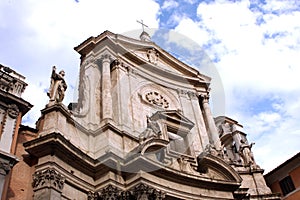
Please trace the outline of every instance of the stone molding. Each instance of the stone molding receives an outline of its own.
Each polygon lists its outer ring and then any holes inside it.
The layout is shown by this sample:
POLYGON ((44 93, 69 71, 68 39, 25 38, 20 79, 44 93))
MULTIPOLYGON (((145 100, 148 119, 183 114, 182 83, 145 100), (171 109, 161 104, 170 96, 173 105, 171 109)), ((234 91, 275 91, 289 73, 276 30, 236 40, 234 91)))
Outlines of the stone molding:
POLYGON ((35 191, 43 188, 52 188, 57 190, 60 192, 61 192, 64 186, 65 178, 62 174, 60 174, 57 170, 52 168, 49 168, 47 169, 35 172, 33 175, 33 182, 32 184, 33 188, 35 191))

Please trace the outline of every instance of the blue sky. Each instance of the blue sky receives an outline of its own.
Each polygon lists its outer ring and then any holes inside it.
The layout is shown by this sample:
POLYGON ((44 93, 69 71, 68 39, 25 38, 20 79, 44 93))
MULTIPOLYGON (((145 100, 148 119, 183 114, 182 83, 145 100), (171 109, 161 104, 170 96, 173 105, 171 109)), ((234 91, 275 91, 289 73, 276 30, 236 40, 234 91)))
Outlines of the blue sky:
MULTIPOLYGON (((118 0, 105 1, 97 0, 26 0, 22 1, 12 0, 1 0, 0 5, 0 63, 9 66, 27 77, 26 81, 29 85, 23 97, 36 106, 31 111, 25 118, 25 123, 32 125, 38 118, 48 99, 45 92, 49 86, 51 66, 56 65, 59 70, 63 68, 66 72, 66 78, 69 86, 65 104, 75 100, 79 66, 79 55, 72 49, 89 37, 96 36, 106 30, 121 34, 133 30, 141 31, 141 25, 135 22, 142 19, 149 27, 149 31, 157 29, 164 30, 168 36, 165 41, 159 39, 158 34, 154 34, 153 39, 179 57, 195 67, 200 66, 197 59, 201 55, 208 56, 212 62, 212 67, 208 69, 201 69, 215 78, 215 85, 219 85, 224 93, 222 100, 223 109, 217 109, 218 102, 212 102, 215 114, 225 114, 238 121, 242 124, 250 142, 256 143, 253 149, 257 161, 267 172, 300 151, 300 85, 299 81, 300 69, 300 1, 296 0, 184 0, 177 1, 147 0, 130 0, 126 1, 118 0), (180 45, 186 49, 172 48, 180 45), (190 40, 186 40, 176 34, 180 34, 190 40), (168 32, 170 29, 175 35, 168 32)), ((219 99, 218 94, 212 93, 212 99, 219 99)))

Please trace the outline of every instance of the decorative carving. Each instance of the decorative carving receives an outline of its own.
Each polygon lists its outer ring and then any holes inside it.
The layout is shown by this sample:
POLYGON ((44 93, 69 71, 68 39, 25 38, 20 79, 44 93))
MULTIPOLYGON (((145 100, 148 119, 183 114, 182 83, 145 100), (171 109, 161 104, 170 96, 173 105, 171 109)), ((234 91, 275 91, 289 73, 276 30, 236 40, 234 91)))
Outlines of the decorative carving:
POLYGON ((111 64, 111 67, 113 67, 121 65, 121 62, 118 57, 117 59, 113 60, 111 64))
POLYGON ((14 119, 18 116, 19 112, 19 109, 17 105, 13 104, 12 104, 8 106, 8 110, 7 111, 9 116, 14 119))
POLYGON ((161 130, 160 126, 157 121, 152 121, 151 118, 152 117, 146 116, 147 118, 147 126, 146 130, 141 133, 139 137, 140 138, 140 142, 141 142, 151 137, 159 137, 161 134, 161 130))
POLYGON ((177 91, 179 95, 179 96, 183 97, 187 97, 186 96, 188 93, 188 91, 184 90, 178 88, 177 91))
POLYGON ((211 144, 207 144, 204 151, 206 152, 204 153, 212 154, 210 155, 221 157, 222 159, 223 155, 223 152, 221 150, 217 150, 215 146, 216 145, 211 144))
POLYGON ((205 103, 209 103, 209 95, 207 94, 203 94, 201 95, 202 101, 203 105, 205 103))
POLYGON ((12 168, 12 164, 8 163, 9 162, 4 162, 0 160, 0 174, 3 174, 4 172, 4 175, 7 175, 11 169, 12 168))
POLYGON ((147 51, 147 57, 149 62, 153 64, 157 64, 159 55, 159 53, 153 48, 147 51))
POLYGON ((190 99, 197 99, 198 98, 196 94, 196 93, 189 91, 187 93, 190 99))
POLYGON ((165 194, 161 191, 153 188, 143 183, 138 184, 140 185, 135 186, 132 190, 132 195, 138 200, 161 200, 165 198, 165 194))
POLYGON ((219 133, 219 137, 220 137, 227 134, 230 134, 234 131, 232 131, 233 129, 231 125, 227 122, 223 122, 218 128, 219 133))
POLYGON ((192 168, 191 163, 190 163, 188 158, 184 156, 182 156, 178 158, 177 161, 179 165, 181 171, 192 174, 195 174, 196 171, 192 168))
POLYGON ((146 100, 150 103, 155 105, 166 109, 169 108, 169 102, 161 95, 157 92, 153 91, 152 92, 148 92, 145 96, 146 100))
POLYGON ((91 63, 94 63, 95 62, 95 58, 92 56, 91 56, 87 58, 83 61, 83 65, 87 65, 91 63))
POLYGON ((33 181, 32 185, 34 189, 39 189, 45 187, 51 187, 55 189, 60 191, 63 189, 65 180, 65 177, 59 173, 54 169, 46 169, 46 170, 35 172, 33 175, 33 181))
POLYGON ((53 102, 59 103, 63 101, 65 94, 66 88, 67 90, 67 85, 64 79, 65 73, 62 69, 59 73, 58 75, 56 72, 56 68, 57 67, 53 66, 52 71, 50 87, 48 92, 47 93, 50 99, 50 101, 55 101, 53 102))
POLYGON ((87 199, 90 200, 97 200, 98 198, 98 194, 91 191, 89 191, 87 195, 87 199))
POLYGON ((99 199, 108 200, 106 199, 113 200, 118 200, 120 196, 121 192, 122 191, 118 188, 112 185, 108 185, 108 186, 104 188, 98 193, 99 197, 99 199))
POLYGON ((104 53, 106 54, 102 54, 100 58, 101 61, 102 59, 102 63, 105 62, 111 62, 112 60, 112 56, 108 53, 104 53))

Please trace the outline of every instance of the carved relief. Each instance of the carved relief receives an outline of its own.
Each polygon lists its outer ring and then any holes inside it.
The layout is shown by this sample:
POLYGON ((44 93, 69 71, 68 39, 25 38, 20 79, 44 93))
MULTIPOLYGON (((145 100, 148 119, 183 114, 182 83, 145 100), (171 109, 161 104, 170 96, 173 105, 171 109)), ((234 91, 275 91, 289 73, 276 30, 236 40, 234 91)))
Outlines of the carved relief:
POLYGON ((108 186, 104 188, 98 193, 99 197, 99 199, 103 199, 107 200, 105 199, 114 200, 118 200, 121 193, 121 190, 118 188, 112 185, 108 185, 108 186))
POLYGON ((0 174, 2 174, 7 175, 11 169, 13 165, 11 163, 2 161, 0 159, 0 174))
POLYGON ((134 187, 131 191, 132 191, 132 195, 138 200, 161 200, 165 198, 165 194, 161 191, 153 188, 145 184, 141 183, 140 184, 134 187))
POLYGON ((65 177, 59 173, 54 169, 46 169, 46 170, 35 172, 33 175, 33 181, 32 185, 35 190, 38 189, 45 187, 51 187, 55 189, 60 191, 63 189, 65 180, 65 177))
POLYGON ((166 109, 169 108, 169 103, 162 95, 155 91, 150 91, 152 92, 148 92, 145 96, 145 97, 149 104, 150 103, 152 104, 166 109))
POLYGON ((198 98, 195 92, 188 91, 187 93, 190 99, 198 99, 198 98))
POLYGON ((12 104, 8 106, 8 110, 7 111, 9 116, 14 119, 18 116, 19 112, 18 106, 14 104, 12 104))
POLYGON ((149 62, 153 64, 157 64, 159 55, 157 51, 153 48, 147 51, 147 57, 149 62))
POLYGON ((97 193, 95 193, 91 191, 89 191, 87 195, 87 200, 97 200, 98 198, 98 197, 97 193))
POLYGON ((196 93, 191 91, 179 89, 178 87, 177 91, 179 95, 179 96, 184 97, 191 99, 198 99, 198 97, 196 93))
POLYGON ((83 63, 84 66, 90 64, 90 63, 94 63, 95 62, 95 58, 92 56, 90 56, 84 60, 83 63))

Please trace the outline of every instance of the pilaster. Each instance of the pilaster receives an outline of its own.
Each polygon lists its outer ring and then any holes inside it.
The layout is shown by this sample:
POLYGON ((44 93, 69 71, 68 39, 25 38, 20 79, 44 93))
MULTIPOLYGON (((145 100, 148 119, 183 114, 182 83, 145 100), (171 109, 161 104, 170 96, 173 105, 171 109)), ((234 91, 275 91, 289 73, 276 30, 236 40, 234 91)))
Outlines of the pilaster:
POLYGON ((112 109, 112 104, 111 85, 111 74, 110 65, 112 60, 112 56, 109 54, 104 54, 101 56, 102 70, 102 113, 103 119, 112 119, 112 114, 113 116, 112 109))

